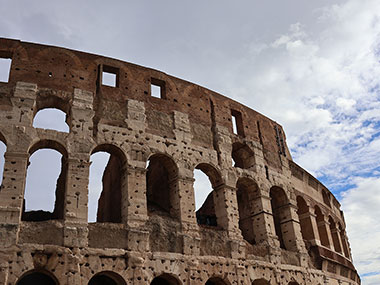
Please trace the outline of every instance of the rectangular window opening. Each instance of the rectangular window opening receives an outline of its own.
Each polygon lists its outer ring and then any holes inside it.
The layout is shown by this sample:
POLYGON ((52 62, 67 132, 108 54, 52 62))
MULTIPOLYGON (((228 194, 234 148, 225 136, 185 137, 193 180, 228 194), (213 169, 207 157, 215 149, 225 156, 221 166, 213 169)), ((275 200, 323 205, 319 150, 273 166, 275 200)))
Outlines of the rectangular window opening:
POLYGON ((242 120, 242 116, 240 112, 235 110, 231 110, 231 117, 233 133, 240 136, 244 136, 243 124, 242 120))
POLYGON ((12 59, 10 58, 0 58, 0 82, 3 82, 8 83, 9 79, 10 72, 12 61, 12 59))
POLYGON ((151 96, 157 98, 165 99, 166 98, 165 89, 165 83, 164 81, 153 78, 151 78, 151 96))
POLYGON ((108 86, 111 87, 119 87, 119 69, 117 68, 105 65, 103 65, 102 78, 102 85, 108 86))

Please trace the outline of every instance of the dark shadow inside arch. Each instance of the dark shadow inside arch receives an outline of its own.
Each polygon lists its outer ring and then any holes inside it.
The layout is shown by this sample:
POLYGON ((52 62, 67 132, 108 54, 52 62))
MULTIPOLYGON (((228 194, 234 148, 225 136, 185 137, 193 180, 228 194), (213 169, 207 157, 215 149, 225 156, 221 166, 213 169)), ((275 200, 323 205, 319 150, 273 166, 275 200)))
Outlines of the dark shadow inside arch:
POLYGON ((155 278, 154 278, 150 284, 153 285, 178 285, 180 284, 178 280, 174 277, 168 274, 163 274, 159 276, 155 278))
MULTIPOLYGON (((122 151, 117 147, 112 145, 104 144, 96 147, 93 151, 90 160, 95 164, 90 167, 89 202, 89 209, 96 206, 91 203, 97 203, 96 217, 96 222, 105 222, 120 223, 122 220, 121 216, 122 198, 122 187, 126 180, 126 175, 125 168, 126 158, 122 151), (93 192, 91 182, 95 180, 102 185, 100 193, 100 197, 93 192), (97 170, 93 168, 102 168, 102 164, 104 169, 102 175, 97 175, 97 170), (99 158, 100 153, 100 159, 93 161, 94 156, 99 158), (92 199, 93 195, 95 197, 93 202, 92 199), (97 197, 98 197, 98 201, 96 202, 97 197)), ((89 216, 89 222, 93 221, 89 216)))
POLYGON ((196 168, 204 173, 208 177, 210 182, 213 189, 208 195, 205 201, 201 207, 197 210, 196 215, 197 221, 199 225, 204 225, 216 227, 218 225, 217 220, 215 205, 214 196, 215 189, 222 184, 221 176, 219 173, 212 165, 204 163, 198 164, 196 168))
POLYGON ((178 169, 174 161, 169 157, 163 154, 156 154, 151 156, 148 163, 146 178, 147 196, 147 200, 148 214, 150 215, 154 214, 168 216, 174 218, 178 218, 178 197, 175 195, 177 186, 178 174, 178 169))
POLYGON ((245 240, 252 244, 256 243, 254 230, 255 218, 255 214, 254 207, 255 199, 258 197, 259 193, 258 185, 252 180, 247 178, 240 178, 237 183, 237 197, 239 217, 239 227, 245 240))
POLYGON ((252 285, 270 285, 270 282, 265 279, 261 278, 262 279, 257 279, 252 282, 252 285))
POLYGON ((55 277, 48 273, 36 271, 35 271, 28 273, 21 277, 16 284, 17 285, 58 285, 58 282, 55 277))
POLYGON ((275 229, 275 232, 279 240, 281 248, 286 249, 284 239, 284 231, 282 223, 281 223, 284 216, 284 212, 285 210, 286 212, 287 208, 286 206, 290 203, 289 202, 285 193, 283 189, 275 186, 270 189, 270 194, 272 211, 275 229))
POLYGON ((50 140, 41 140, 32 146, 29 150, 31 165, 28 165, 27 174, 27 182, 25 192, 22 215, 22 221, 42 221, 58 219, 63 219, 64 211, 64 204, 66 188, 67 170, 67 153, 65 148, 58 142, 50 140), (57 179, 55 185, 55 190, 45 189, 46 182, 42 180, 50 178, 51 171, 57 173, 57 179), (47 196, 55 195, 53 206, 45 203, 47 196), (29 196, 31 204, 27 201, 26 196, 29 196), (52 211, 45 209, 51 207, 52 211), (27 207, 32 210, 26 211, 27 207), (56 165, 59 169, 54 169, 56 165))
POLYGON ((255 165, 255 159, 253 151, 245 144, 239 142, 235 142, 232 146, 232 156, 234 163, 234 167, 242 168, 243 169, 247 169, 255 165))
POLYGON ((102 272, 98 273, 91 278, 88 284, 89 285, 126 285, 126 283, 124 279, 118 274, 114 272, 108 271, 104 271, 106 272, 102 272))

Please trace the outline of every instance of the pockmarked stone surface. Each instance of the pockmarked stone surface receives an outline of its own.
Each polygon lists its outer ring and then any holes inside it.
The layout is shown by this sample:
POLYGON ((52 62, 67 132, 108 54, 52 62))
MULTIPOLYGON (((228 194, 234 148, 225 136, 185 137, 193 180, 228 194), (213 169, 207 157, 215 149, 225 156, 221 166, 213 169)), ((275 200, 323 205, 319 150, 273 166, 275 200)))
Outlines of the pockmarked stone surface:
POLYGON ((243 105, 205 88, 155 70, 109 58, 66 49, 0 38, 0 58, 11 59, 8 82, 0 82, 0 140, 6 145, 5 160, 0 196, 0 284, 257 284, 361 284, 353 264, 342 211, 337 200, 327 188, 293 161, 287 146, 284 130, 278 123, 243 105), (45 148, 56 150, 62 155, 61 172, 56 182, 54 211, 28 210, 25 206, 25 183, 30 157, 37 151, 45 148), (103 175, 102 191, 99 199, 96 222, 88 222, 88 193, 90 156, 98 152, 111 154, 103 175), (47 108, 55 108, 65 113, 69 132, 32 127, 36 113, 47 108), (210 180, 212 190, 199 210, 195 210, 194 185, 194 169, 204 172, 210 180))

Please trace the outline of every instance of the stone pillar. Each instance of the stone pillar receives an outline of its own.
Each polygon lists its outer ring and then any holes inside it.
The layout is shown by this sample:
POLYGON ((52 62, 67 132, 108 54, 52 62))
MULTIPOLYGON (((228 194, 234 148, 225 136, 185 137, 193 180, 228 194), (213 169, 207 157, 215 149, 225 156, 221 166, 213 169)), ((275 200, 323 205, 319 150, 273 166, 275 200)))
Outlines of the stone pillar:
POLYGON ((124 170, 127 174, 126 179, 124 179, 121 189, 122 193, 122 219, 126 224, 128 231, 128 250, 144 252, 149 248, 149 232, 145 228, 145 224, 148 219, 147 210, 146 185, 146 168, 128 166, 126 170, 124 170))
POLYGON ((187 177, 182 177, 178 179, 179 213, 180 211, 179 217, 181 222, 183 238, 183 253, 187 255, 200 255, 200 244, 199 229, 196 218, 195 209, 195 204, 194 191, 193 187, 194 179, 187 177))
POLYGON ((300 221, 301 227, 303 230, 303 236, 304 234, 306 240, 312 244, 310 245, 320 245, 320 240, 316 218, 316 216, 314 213, 310 212, 310 208, 309 207, 309 212, 299 215, 299 219, 300 221))
POLYGON ((17 82, 14 91, 14 95, 11 99, 13 107, 12 116, 7 118, 7 119, 11 118, 9 122, 9 120, 6 122, 19 125, 32 126, 34 114, 35 103, 37 90, 37 86, 36 84, 21 82, 17 82))
POLYGON ((260 194, 262 195, 257 196, 253 202, 252 209, 253 209, 252 218, 254 219, 253 228, 256 243, 260 243, 265 242, 271 239, 275 236, 274 229, 273 217, 270 211, 271 207, 270 201, 271 201, 269 196, 264 194, 260 194))
POLYGON ((2 187, 0 194, 0 246, 8 246, 13 244, 17 244, 18 238, 18 229, 21 218, 26 177, 26 172, 29 155, 25 153, 10 152, 8 150, 5 154, 5 160, 2 187))
POLYGON ((298 220, 297 207, 290 203, 287 205, 283 206, 282 213, 281 217, 283 217, 281 221, 281 229, 285 246, 286 249, 292 251, 305 251, 305 246, 302 237, 300 224, 298 220))
POLYGON ((340 235, 339 229, 337 227, 335 223, 333 228, 330 227, 331 231, 332 239, 333 237, 334 247, 335 251, 342 254, 343 253, 342 250, 343 246, 342 245, 342 241, 340 235))
POLYGON ((320 235, 321 243, 322 245, 327 247, 333 250, 334 249, 333 245, 333 241, 329 227, 328 217, 327 219, 324 215, 323 217, 323 220, 318 222, 318 230, 320 235), (328 244, 323 244, 322 239, 325 239, 328 244))
POLYGON ((88 186, 89 168, 90 164, 88 161, 88 156, 76 154, 76 157, 70 157, 67 161, 67 170, 66 183, 64 221, 65 225, 64 230, 64 245, 71 247, 83 247, 87 246, 87 241, 88 231, 87 227, 88 205, 87 207, 88 199, 88 186))

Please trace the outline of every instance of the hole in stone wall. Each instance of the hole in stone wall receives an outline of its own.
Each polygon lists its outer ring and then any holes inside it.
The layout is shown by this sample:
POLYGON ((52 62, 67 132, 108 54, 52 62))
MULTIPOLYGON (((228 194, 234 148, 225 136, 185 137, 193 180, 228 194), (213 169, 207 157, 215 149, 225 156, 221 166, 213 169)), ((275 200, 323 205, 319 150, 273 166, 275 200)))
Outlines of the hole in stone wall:
POLYGON ((149 160, 147 168, 146 180, 147 194, 147 205, 149 214, 168 215, 172 217, 178 217, 178 198, 175 194, 177 191, 177 186, 178 170, 174 161, 168 156, 161 154, 154 154, 149 160))
POLYGON ((165 82, 161 80, 153 78, 151 78, 151 96, 157 98, 165 99, 166 98, 165 87, 165 82))
POLYGON ((275 228, 275 232, 279 240, 281 248, 286 249, 285 243, 284 240, 284 233, 287 232, 287 231, 284 224, 282 224, 283 219, 287 217, 286 212, 289 208, 284 206, 288 205, 288 201, 285 193, 284 190, 278 187, 272 187, 270 190, 270 194, 272 211, 275 228))
POLYGON ((54 108, 48 108, 38 111, 36 114, 33 121, 33 127, 37 128, 50 129, 62 132, 67 132, 71 131, 66 121, 66 113, 58 109, 54 108))
POLYGON ((103 65, 102 78, 102 85, 108 86, 111 87, 119 87, 119 69, 111 66, 103 65))
POLYGON ((245 144, 239 143, 234 143, 232 146, 232 158, 234 163, 234 167, 238 167, 243 169, 247 169, 255 165, 255 159, 253 151, 245 144))
POLYGON ((110 158, 110 154, 105 152, 99 152, 91 155, 90 160, 91 163, 89 173, 89 183, 88 206, 88 222, 96 222, 97 219, 98 203, 103 187, 103 181, 102 183, 103 174, 110 158))
POLYGON ((66 168, 65 157, 58 151, 41 147, 30 156, 29 163, 27 171, 22 220, 27 221, 40 221, 54 219, 63 219, 63 206, 64 200, 67 168, 66 168))
POLYGON ((110 145, 99 145, 93 152, 90 158, 91 164, 90 168, 89 187, 88 214, 88 222, 106 222, 121 223, 121 209, 122 199, 121 188, 124 182, 125 176, 124 166, 125 158, 121 150, 114 146, 110 145))
MULTIPOLYGON (((202 185, 201 190, 206 189, 204 193, 201 194, 204 200, 203 204, 197 206, 196 215, 198 225, 217 226, 217 221, 213 191, 217 186, 221 185, 221 179, 219 174, 214 167, 206 163, 202 163, 195 167, 194 176, 196 178, 195 174, 196 172, 198 177, 202 177, 200 181, 202 185), (208 179, 209 183, 206 182, 208 179)), ((196 193, 200 191, 195 191, 195 195, 197 195, 196 193)), ((194 191, 196 186, 194 183, 194 191)))
MULTIPOLYGON (((5 159, 4 155, 5 155, 6 150, 6 146, 4 142, 0 140, 0 186, 2 185, 4 169, 5 159)), ((0 190, 1 192, 1 187, 0 190)))
POLYGON ((204 203, 206 200, 209 194, 213 191, 211 183, 208 177, 205 173, 198 169, 195 169, 194 172, 194 180, 195 178, 194 185, 195 206, 195 210, 198 211, 204 203))
POLYGON ((224 281, 223 280, 223 279, 215 277, 211 278, 208 280, 207 281, 205 284, 206 285, 226 285, 228 284, 224 281))
POLYGON ((240 112, 235 110, 231 110, 231 117, 233 133, 240 136, 244 136, 244 129, 242 120, 242 116, 240 112))
POLYGON ((8 58, 0 58, 0 82, 6 82, 6 84, 9 80, 10 71, 12 62, 12 59, 8 58))
POLYGON ((246 178, 240 178, 237 183, 237 197, 239 217, 239 227, 245 240, 252 244, 256 244, 254 229, 254 225, 256 224, 255 213, 254 209, 255 201, 259 195, 259 190, 257 184, 253 180, 246 178))

